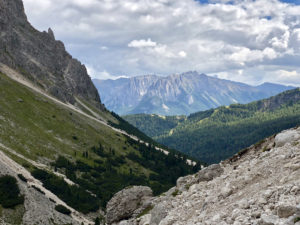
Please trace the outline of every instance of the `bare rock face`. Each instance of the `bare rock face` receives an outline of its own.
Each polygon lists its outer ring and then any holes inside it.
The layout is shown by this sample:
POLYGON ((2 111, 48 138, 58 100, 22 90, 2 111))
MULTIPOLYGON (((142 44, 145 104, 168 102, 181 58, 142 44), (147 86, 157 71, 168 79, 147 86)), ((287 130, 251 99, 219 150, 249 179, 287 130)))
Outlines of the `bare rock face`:
POLYGON ((98 108, 104 108, 101 104, 99 95, 90 78, 84 65, 67 53, 62 42, 56 41, 52 30, 50 29, 46 32, 40 32, 33 28, 27 20, 24 10, 22 0, 0 0, 0 62, 20 72, 28 79, 62 101, 74 104, 76 101, 76 97, 83 99, 98 108))
POLYGON ((152 199, 152 203, 153 209, 143 216, 143 220, 138 218, 126 218, 126 225, 184 225, 188 224, 231 225, 242 225, 246 224, 257 225, 298 225, 300 216, 300 135, 300 128, 281 132, 276 137, 271 137, 265 140, 260 148, 253 145, 243 154, 233 160, 231 159, 225 161, 218 165, 212 165, 195 174, 177 180, 177 186, 165 193, 152 199), (271 146, 267 151, 263 146, 271 146), (278 140, 285 140, 279 144, 278 140))
POLYGON ((107 211, 106 220, 108 224, 112 224, 131 217, 135 214, 137 214, 149 206, 150 202, 149 200, 152 196, 152 191, 149 187, 141 186, 133 186, 133 187, 125 189, 115 194, 113 198, 107 203, 107 211))
POLYGON ((297 130, 287 130, 280 133, 281 134, 276 135, 275 140, 276 145, 277 147, 281 147, 285 145, 286 143, 290 143, 292 144, 294 142, 299 141, 300 137, 299 131, 298 133, 297 130))

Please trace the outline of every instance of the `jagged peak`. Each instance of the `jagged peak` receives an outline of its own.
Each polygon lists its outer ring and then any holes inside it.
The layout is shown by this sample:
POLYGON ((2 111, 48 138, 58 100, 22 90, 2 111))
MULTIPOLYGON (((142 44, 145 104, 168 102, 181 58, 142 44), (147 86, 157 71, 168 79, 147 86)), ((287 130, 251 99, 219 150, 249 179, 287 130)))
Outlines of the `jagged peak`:
POLYGON ((0 38, 0 61, 4 64, 16 70, 37 85, 55 97, 61 100, 72 104, 76 103, 76 97, 82 98, 98 108, 103 109, 99 95, 87 73, 85 66, 71 56, 66 50, 63 43, 55 40, 54 33, 50 27, 48 31, 40 32, 30 25, 26 17, 22 0, 0 0, 0 28, 2 34, 0 38))
POLYGON ((50 37, 54 40, 55 40, 55 36, 54 33, 51 28, 48 28, 48 33, 50 37))

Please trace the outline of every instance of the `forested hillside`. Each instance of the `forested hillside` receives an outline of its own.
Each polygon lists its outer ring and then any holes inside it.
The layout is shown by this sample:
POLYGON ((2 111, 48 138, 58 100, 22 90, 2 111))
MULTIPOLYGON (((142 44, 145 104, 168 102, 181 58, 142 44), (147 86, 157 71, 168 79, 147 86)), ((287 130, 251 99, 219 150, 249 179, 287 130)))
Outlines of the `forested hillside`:
POLYGON ((168 146, 182 151, 208 163, 213 163, 227 158, 242 149, 261 140, 262 139, 285 129, 300 125, 300 88, 288 91, 267 99, 253 102, 249 104, 236 104, 226 107, 222 107, 192 114, 187 117, 182 117, 178 120, 174 120, 174 117, 164 117, 143 114, 126 116, 124 118, 159 142, 168 146))

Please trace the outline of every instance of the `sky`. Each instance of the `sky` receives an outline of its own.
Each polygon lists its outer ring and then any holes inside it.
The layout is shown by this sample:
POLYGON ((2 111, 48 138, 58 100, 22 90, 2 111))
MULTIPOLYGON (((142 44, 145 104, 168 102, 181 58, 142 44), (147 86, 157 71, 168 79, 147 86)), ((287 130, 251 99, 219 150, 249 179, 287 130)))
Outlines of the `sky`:
POLYGON ((300 86, 300 0, 288 0, 282 1, 272 0, 126 0, 23 0, 26 13, 31 24, 40 31, 48 30, 49 26, 54 31, 56 39, 61 40, 65 43, 66 49, 76 58, 85 64, 91 77, 102 79, 115 79, 121 76, 131 77, 140 75, 155 74, 164 76, 189 71, 196 71, 221 78, 242 82, 254 85, 269 82, 300 86))

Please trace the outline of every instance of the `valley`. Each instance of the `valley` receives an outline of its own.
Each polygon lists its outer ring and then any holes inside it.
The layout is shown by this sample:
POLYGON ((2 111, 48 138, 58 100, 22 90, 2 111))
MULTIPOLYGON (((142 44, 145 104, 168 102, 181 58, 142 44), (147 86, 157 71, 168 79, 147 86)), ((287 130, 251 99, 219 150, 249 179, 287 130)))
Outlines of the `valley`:
MULTIPOLYGON (((117 27, 122 23, 121 19, 138 12, 140 17, 133 20, 154 25, 156 17, 146 14, 149 7, 154 11, 177 5, 178 1, 143 1, 143 7, 139 7, 138 2, 119 1, 67 1, 58 3, 53 1, 24 1, 28 7, 25 12, 23 0, 0 0, 0 225, 221 225, 300 225, 300 163, 300 89, 296 88, 297 70, 275 72, 273 81, 285 81, 280 84, 266 82, 255 73, 249 80, 262 85, 251 85, 218 78, 230 76, 230 71, 244 77, 244 70, 238 68, 247 64, 229 62, 235 69, 215 76, 193 71, 162 76, 152 75, 103 80, 102 77, 117 78, 108 73, 97 56, 84 65, 66 50, 76 52, 80 59, 87 60, 84 49, 90 49, 96 43, 95 51, 104 56, 113 55, 114 50, 120 47, 121 59, 113 57, 106 65, 125 69, 132 64, 136 69, 127 71, 143 71, 146 75, 151 69, 142 61, 155 53, 155 59, 152 64, 165 66, 172 61, 172 71, 191 55, 180 49, 175 50, 161 41, 137 35, 140 26, 134 26, 127 38, 120 35, 123 28, 129 31, 131 26, 117 27), (59 26, 68 25, 68 29, 48 28, 41 32, 28 21, 27 12, 36 19, 43 15, 47 10, 47 22, 63 17, 59 22, 59 26), (116 29, 113 46, 107 47, 108 40, 105 31, 116 29), (87 42, 78 44, 79 37, 75 36, 77 29, 87 42), (105 21, 110 23, 96 31, 92 27, 105 21), (101 9, 110 11, 109 17, 100 13, 101 9), (120 17, 110 17, 120 9, 120 17), (60 6, 67 10, 56 14, 60 6), (55 34, 64 39, 66 44, 56 38, 55 34), (72 37, 68 39, 63 35, 69 32, 72 37), (166 57, 168 62, 164 63, 161 57, 166 57), (93 18, 79 17, 85 14, 93 18), (139 66, 145 66, 144 70, 138 70, 139 66), (67 23, 71 17, 73 22, 67 23)), ((185 11, 180 8, 192 2, 193 9, 202 3, 194 1, 181 1, 179 10, 167 12, 174 17, 185 11)), ((271 48, 265 48, 261 61, 268 57, 275 57, 271 48)), ((233 45, 222 50, 228 52, 238 48, 233 45)), ((234 57, 226 55, 226 60, 234 61, 234 57)), ((279 46, 277 38, 271 44, 279 46)), ((297 39, 294 34, 286 37, 297 39)), ((222 4, 206 4, 212 7, 222 4)), ((205 64, 212 66, 209 60, 205 64)))
POLYGON ((189 116, 163 116, 142 114, 123 116, 126 120, 159 142, 172 148, 175 148, 198 159, 208 163, 215 163, 226 159, 246 147, 256 143, 264 138, 286 129, 291 128, 300 124, 300 93, 299 89, 294 89, 280 94, 270 98, 246 104, 234 104, 226 107, 224 106, 217 108, 192 114, 189 116))

